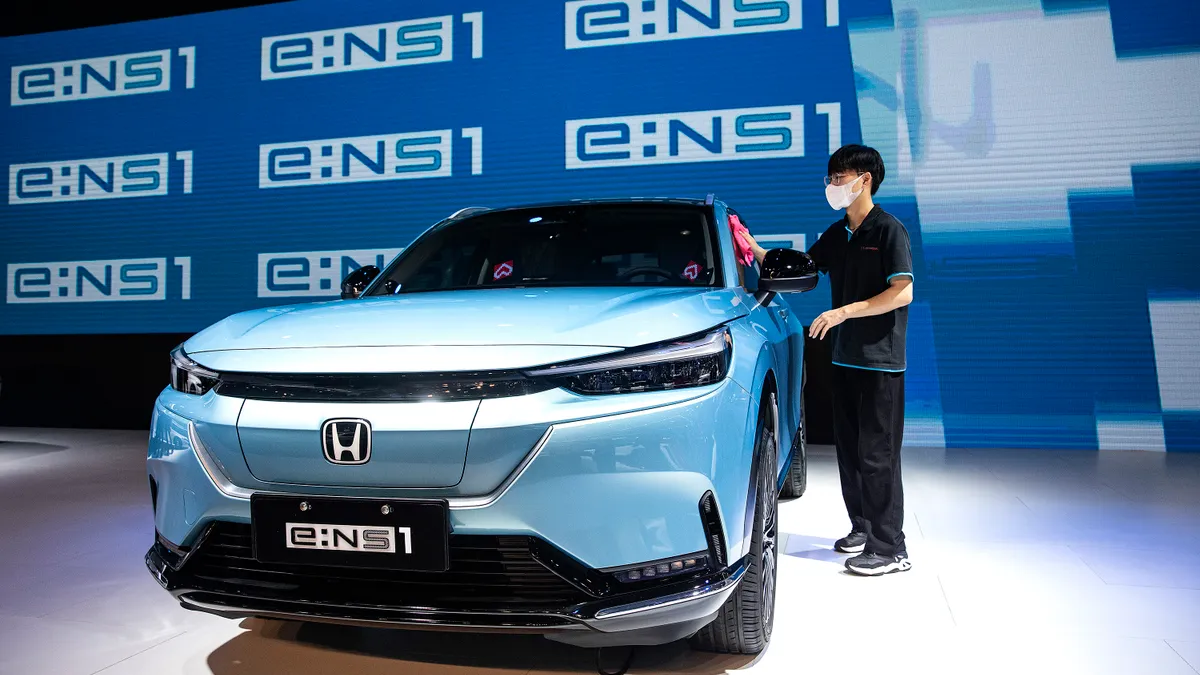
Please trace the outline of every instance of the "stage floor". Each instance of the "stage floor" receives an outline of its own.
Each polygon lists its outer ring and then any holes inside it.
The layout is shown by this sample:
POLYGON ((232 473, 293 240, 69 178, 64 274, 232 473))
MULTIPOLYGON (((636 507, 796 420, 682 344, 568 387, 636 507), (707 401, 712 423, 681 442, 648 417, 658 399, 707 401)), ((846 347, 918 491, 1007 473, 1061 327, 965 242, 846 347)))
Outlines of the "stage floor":
MULTIPOLYGON (((1195 675, 1200 671, 1200 455, 1118 452, 905 449, 906 528, 913 570, 879 579, 847 576, 831 543, 848 529, 837 486, 835 461, 829 448, 812 448, 808 495, 782 506, 783 549, 774 640, 758 660, 693 653, 682 643, 638 650, 631 673, 921 673, 1007 673, 1195 675)), ((531 637, 419 633, 222 619, 183 610, 153 581, 141 561, 153 532, 144 462, 145 432, 129 432, 0 428, 0 673, 19 675, 54 674, 322 675, 334 673, 595 673, 594 653, 531 637)))

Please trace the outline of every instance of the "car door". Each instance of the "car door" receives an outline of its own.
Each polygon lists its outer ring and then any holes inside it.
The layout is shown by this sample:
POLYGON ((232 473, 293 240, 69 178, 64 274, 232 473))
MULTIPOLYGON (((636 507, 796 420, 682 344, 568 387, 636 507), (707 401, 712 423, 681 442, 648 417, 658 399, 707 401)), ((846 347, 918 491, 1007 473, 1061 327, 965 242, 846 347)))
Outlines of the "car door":
POLYGON ((801 380, 803 340, 802 327, 784 297, 778 294, 764 295, 757 292, 757 269, 747 267, 743 272, 741 284, 747 295, 746 300, 751 309, 749 318, 752 324, 770 345, 772 351, 778 390, 779 427, 778 431, 779 459, 782 464, 791 446, 792 436, 799 424, 798 388, 801 380))
MULTIPOLYGON (((782 324, 782 329, 786 334, 784 350, 786 356, 788 388, 782 390, 779 403, 782 428, 781 435, 781 452, 785 456, 789 452, 793 441, 792 436, 801 431, 804 378, 804 353, 805 337, 803 324, 793 311, 784 295, 775 295, 770 306, 778 308, 777 312, 782 324)), ((784 361, 780 360, 781 368, 784 361)))
POLYGON ((763 325, 770 325, 768 336, 774 355, 778 393, 779 424, 778 437, 780 468, 790 449, 793 435, 799 424, 799 391, 801 377, 803 338, 798 320, 792 314, 792 310, 782 295, 773 294, 765 304, 761 304, 757 310, 764 315, 763 325), (797 344, 801 351, 797 354, 797 344))
MULTIPOLYGON (((790 306, 782 295, 773 294, 769 297, 757 293, 758 279, 758 264, 748 268, 737 264, 740 285, 747 294, 748 303, 752 308, 750 319, 756 324, 770 343, 774 358, 778 391, 777 398, 779 413, 778 445, 781 465, 791 447, 792 437, 800 424, 800 389, 803 373, 803 326, 794 315, 790 306)), ((725 223, 730 213, 737 215, 737 211, 718 201, 717 216, 720 222, 725 223)))

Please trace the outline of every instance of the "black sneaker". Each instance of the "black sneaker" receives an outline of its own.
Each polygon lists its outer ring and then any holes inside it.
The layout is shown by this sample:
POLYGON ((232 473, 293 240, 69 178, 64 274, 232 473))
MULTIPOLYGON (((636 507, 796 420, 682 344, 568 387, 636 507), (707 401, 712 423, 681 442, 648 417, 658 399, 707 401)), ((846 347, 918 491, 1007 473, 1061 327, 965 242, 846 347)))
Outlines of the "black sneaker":
POLYGON ((834 549, 839 552, 846 553, 858 553, 864 550, 868 535, 864 532, 852 531, 846 536, 836 541, 834 545, 834 549))
POLYGON ((908 559, 907 554, 901 554, 894 556, 884 556, 874 553, 863 553, 847 560, 845 564, 847 570, 855 574, 865 576, 875 576, 897 572, 908 571, 911 567, 911 563, 908 559))

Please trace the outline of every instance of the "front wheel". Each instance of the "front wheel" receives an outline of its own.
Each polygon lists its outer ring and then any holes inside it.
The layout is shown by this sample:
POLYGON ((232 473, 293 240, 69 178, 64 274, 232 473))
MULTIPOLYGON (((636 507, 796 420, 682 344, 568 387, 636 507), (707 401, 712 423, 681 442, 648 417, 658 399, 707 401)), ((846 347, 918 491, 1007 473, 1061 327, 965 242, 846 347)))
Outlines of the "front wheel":
POLYGON ((775 437, 775 398, 771 396, 768 405, 764 404, 760 413, 756 435, 756 455, 759 459, 756 478, 758 495, 755 501, 754 523, 747 569, 738 588, 721 607, 715 620, 691 638, 693 648, 705 651, 734 654, 756 654, 765 649, 770 639, 773 625, 777 568, 777 514, 778 492, 776 488, 777 464, 777 441, 775 437))

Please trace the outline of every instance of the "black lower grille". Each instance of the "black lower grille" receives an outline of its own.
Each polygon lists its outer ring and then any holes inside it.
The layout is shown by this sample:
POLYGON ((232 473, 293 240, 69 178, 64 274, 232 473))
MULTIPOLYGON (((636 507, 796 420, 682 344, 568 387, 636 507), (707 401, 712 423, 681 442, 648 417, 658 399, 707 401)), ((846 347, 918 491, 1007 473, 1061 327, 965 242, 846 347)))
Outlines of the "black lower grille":
POLYGON ((263 599, 368 607, 437 609, 455 611, 531 611, 560 610, 591 599, 589 595, 560 578, 534 559, 530 552, 531 537, 516 536, 450 535, 450 568, 444 572, 419 572, 268 563, 254 559, 250 525, 217 521, 204 541, 182 567, 183 585, 205 592, 251 596, 263 599))
POLYGON ((471 400, 528 395, 554 388, 556 383, 530 378, 516 372, 459 372, 445 374, 429 373, 292 374, 222 373, 215 390, 219 393, 231 397, 264 400, 313 401, 392 401, 471 400))

